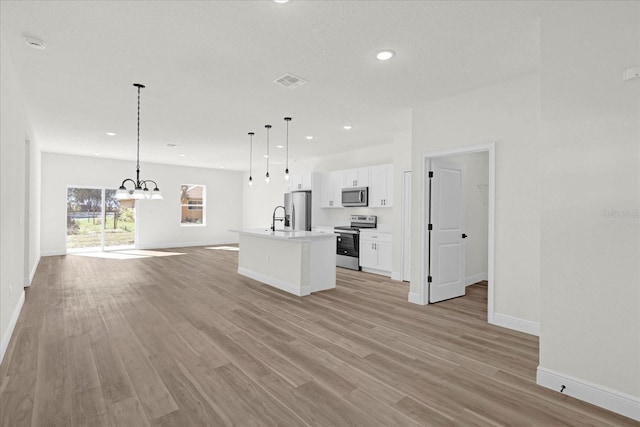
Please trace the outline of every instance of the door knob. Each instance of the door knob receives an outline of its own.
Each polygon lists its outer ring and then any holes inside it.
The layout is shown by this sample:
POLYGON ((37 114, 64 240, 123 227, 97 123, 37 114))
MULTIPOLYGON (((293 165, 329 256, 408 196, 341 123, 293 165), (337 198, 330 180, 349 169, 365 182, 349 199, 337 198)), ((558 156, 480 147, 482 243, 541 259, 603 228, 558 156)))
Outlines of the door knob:
POLYGON ((462 237, 463 239, 468 237, 467 234, 462 234, 462 237))

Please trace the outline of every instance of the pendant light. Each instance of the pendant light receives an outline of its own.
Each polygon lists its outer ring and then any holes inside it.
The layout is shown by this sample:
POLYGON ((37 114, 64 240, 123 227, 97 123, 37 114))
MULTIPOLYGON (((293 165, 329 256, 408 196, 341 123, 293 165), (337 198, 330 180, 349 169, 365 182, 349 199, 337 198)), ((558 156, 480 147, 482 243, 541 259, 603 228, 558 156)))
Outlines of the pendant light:
POLYGON ((248 185, 251 186, 253 185, 252 176, 252 140, 254 133, 255 132, 249 132, 248 134, 250 137, 250 174, 249 178, 248 185))
POLYGON ((267 147, 266 154, 267 166, 266 170, 265 181, 268 184, 270 182, 269 169, 269 131, 272 126, 267 124, 265 127, 267 130, 267 147))
POLYGON ((148 180, 140 180, 140 162, 139 158, 140 148, 140 95, 141 89, 146 87, 143 84, 135 83, 132 85, 137 88, 138 96, 137 121, 137 153, 136 176, 135 180, 128 178, 122 181, 122 184, 116 192, 114 197, 119 200, 124 199, 147 199, 162 200, 163 197, 155 181, 147 179, 148 180), (133 190, 128 190, 125 186, 126 182, 131 182, 135 185, 133 190), (147 183, 154 183, 154 190, 150 193, 147 187, 147 183))
POLYGON ((290 117, 285 117, 284 119, 286 122, 286 163, 285 176, 285 180, 289 181, 288 155, 288 151, 289 145, 288 138, 289 140, 289 122, 293 119, 290 117))

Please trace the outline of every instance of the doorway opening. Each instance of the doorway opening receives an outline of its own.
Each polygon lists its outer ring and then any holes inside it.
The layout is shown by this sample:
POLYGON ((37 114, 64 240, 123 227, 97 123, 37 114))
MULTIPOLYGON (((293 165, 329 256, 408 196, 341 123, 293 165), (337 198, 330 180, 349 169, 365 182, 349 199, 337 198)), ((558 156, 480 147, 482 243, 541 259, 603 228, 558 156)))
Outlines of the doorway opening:
POLYGON ((136 218, 135 199, 119 200, 115 198, 116 189, 79 187, 67 187, 67 216, 66 247, 68 253, 79 252, 131 249, 135 247, 136 233, 136 218))
MULTIPOLYGON (((423 202, 421 208, 421 281, 418 295, 410 295, 412 301, 423 304, 456 296, 452 289, 462 289, 463 295, 465 286, 483 280, 487 280, 487 318, 489 323, 493 323, 494 296, 495 200, 495 144, 491 143, 425 153, 422 157, 421 193, 423 202), (486 214, 486 237, 482 243, 486 248, 486 265, 484 260, 479 261, 486 266, 486 271, 482 271, 476 266, 470 275, 465 274, 466 258, 465 253, 472 236, 464 231, 464 216, 460 215, 459 209, 465 209, 454 200, 443 200, 442 197, 450 197, 449 190, 461 184, 464 172, 447 160, 474 153, 484 153, 486 168, 485 182, 474 182, 470 184, 475 188, 476 196, 482 198, 486 214), (444 171, 444 181, 437 184, 435 207, 430 199, 433 183, 429 176, 434 166, 439 164, 444 171), (435 230, 438 226, 434 221, 441 221, 438 235, 435 230), (438 254, 434 254, 435 245, 439 245, 438 254), (431 298, 434 289, 441 292, 431 298), (435 269, 440 276, 436 278, 434 274, 435 269), (439 214, 441 218, 430 218, 439 214), (456 221, 450 221, 455 215, 456 221)), ((460 198, 462 194, 456 194, 455 198, 460 198)), ((483 240, 478 238, 476 230, 476 241, 483 240)), ((473 262, 477 264, 475 254, 473 262)))

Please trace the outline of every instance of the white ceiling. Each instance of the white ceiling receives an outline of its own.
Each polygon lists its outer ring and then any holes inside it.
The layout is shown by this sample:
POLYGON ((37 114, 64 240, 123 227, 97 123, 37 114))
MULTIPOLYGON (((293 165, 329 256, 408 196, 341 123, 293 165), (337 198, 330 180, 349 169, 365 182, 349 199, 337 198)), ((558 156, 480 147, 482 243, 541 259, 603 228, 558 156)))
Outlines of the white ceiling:
POLYGON ((270 1, 1 1, 1 32, 21 79, 36 137, 46 151, 135 160, 136 82, 145 84, 141 104, 141 161, 248 170, 250 130, 254 132, 254 163, 266 151, 266 124, 271 124, 272 162, 284 161, 284 151, 274 147, 285 141, 285 116, 294 117, 290 125, 290 158, 306 158, 391 142, 396 134, 411 128, 411 107, 537 71, 539 64, 539 15, 557 6, 550 2, 333 1, 292 1, 284 6, 270 1), (309 81, 293 91, 272 82, 287 72, 309 81), (39 37, 47 43, 45 51, 28 48, 24 41, 24 35, 39 37), (398 52, 394 60, 378 62, 373 54, 384 47, 398 52), (341 128, 346 122, 355 126, 350 132, 341 128), (167 148, 168 143, 179 144, 179 148, 167 148), (117 132, 110 138, 105 132, 117 132))

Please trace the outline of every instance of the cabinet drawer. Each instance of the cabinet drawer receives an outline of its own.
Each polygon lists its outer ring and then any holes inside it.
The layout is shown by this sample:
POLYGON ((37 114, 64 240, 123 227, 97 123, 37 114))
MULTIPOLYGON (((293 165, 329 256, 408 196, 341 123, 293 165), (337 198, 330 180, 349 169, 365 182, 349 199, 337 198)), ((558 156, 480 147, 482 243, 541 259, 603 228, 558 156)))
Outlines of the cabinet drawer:
POLYGON ((375 241, 383 243, 392 243, 392 233, 373 232, 360 230, 360 238, 362 242, 362 240, 371 241, 375 241))

